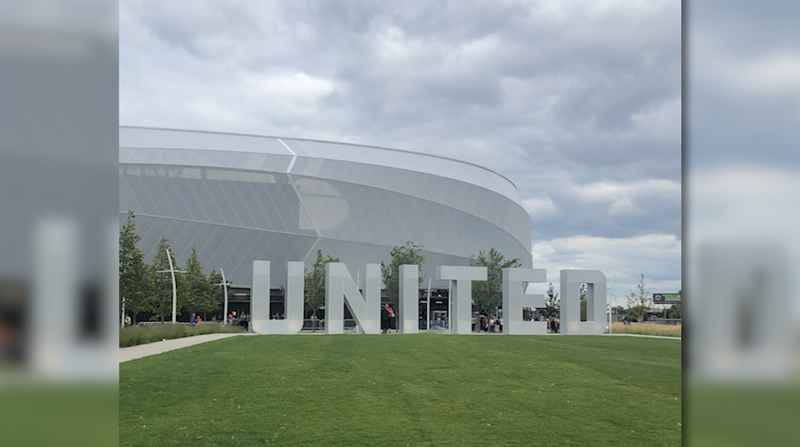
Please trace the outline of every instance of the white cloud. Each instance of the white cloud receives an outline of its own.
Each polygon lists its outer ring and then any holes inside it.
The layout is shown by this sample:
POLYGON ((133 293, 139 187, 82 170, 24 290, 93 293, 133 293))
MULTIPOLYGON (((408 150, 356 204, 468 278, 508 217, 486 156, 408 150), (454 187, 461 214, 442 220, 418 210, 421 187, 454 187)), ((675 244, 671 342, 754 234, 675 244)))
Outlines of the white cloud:
POLYGON ((548 195, 543 197, 533 197, 522 200, 522 205, 530 215, 532 220, 536 221, 548 219, 558 214, 558 210, 553 201, 548 195))
POLYGON ((268 99, 302 103, 313 103, 334 92, 335 88, 334 82, 330 80, 313 76, 303 72, 262 75, 251 74, 244 76, 243 80, 245 88, 268 99))
POLYGON ((614 238, 583 236, 568 237, 535 243, 532 248, 533 262, 534 268, 544 268, 548 270, 549 282, 558 283, 558 272, 563 269, 595 269, 603 271, 607 277, 609 288, 609 297, 616 297, 619 304, 623 304, 623 296, 628 292, 634 290, 641 274, 645 275, 646 288, 650 291, 676 291, 680 289, 681 241, 671 234, 649 234, 628 238, 614 238))
POLYGON ((784 168, 742 165, 734 165, 717 168, 710 168, 698 171, 689 178, 688 204, 695 212, 689 214, 689 223, 692 227, 691 240, 693 244, 704 240, 724 238, 746 242, 770 241, 782 244, 790 243, 800 245, 800 233, 796 232, 800 224, 800 208, 795 205, 800 187, 800 178, 793 168, 784 168))
POLYGON ((680 183, 676 181, 657 179, 648 179, 648 180, 629 182, 618 182, 604 181, 589 183, 582 185, 576 185, 574 188, 575 194, 581 198, 588 201, 613 202, 626 198, 651 195, 664 195, 679 196, 681 189, 680 183))
POLYGON ((635 205, 630 197, 624 197, 614 201, 609 208, 609 215, 617 217, 633 216, 640 215, 643 211, 642 209, 635 205))
POLYGON ((731 60, 725 65, 727 69, 726 78, 739 90, 760 95, 797 95, 800 91, 800 53, 788 51, 778 51, 765 54, 756 58, 744 60, 740 59, 731 60))
POLYGON ((650 179, 641 181, 627 182, 616 182, 604 181, 589 183, 581 185, 574 185, 571 192, 580 200, 590 203, 608 204, 608 212, 610 216, 623 218, 641 215, 644 211, 641 204, 648 201, 661 201, 665 203, 679 203, 681 195, 681 185, 676 181, 657 179, 650 179))

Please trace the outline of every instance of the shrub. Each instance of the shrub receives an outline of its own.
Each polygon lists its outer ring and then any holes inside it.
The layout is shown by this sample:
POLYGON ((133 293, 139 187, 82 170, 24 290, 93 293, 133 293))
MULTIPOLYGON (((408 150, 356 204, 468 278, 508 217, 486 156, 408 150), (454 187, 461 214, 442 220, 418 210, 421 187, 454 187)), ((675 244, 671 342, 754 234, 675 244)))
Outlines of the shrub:
POLYGON ((120 330, 119 341, 119 346, 124 347, 133 346, 168 339, 172 339, 205 334, 220 333, 231 333, 244 332, 243 328, 237 325, 225 325, 217 323, 203 323, 197 326, 192 326, 188 324, 171 324, 150 324, 125 327, 120 330))

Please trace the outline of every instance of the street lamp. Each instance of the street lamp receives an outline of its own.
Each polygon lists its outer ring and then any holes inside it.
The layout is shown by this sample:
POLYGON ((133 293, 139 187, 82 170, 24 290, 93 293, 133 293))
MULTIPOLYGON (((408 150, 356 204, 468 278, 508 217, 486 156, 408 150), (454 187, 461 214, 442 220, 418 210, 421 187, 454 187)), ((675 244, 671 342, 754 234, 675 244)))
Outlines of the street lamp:
POLYGON ((169 270, 161 270, 156 273, 164 273, 168 272, 171 274, 172 286, 172 323, 175 324, 176 322, 177 295, 177 290, 175 273, 187 273, 184 271, 176 271, 170 254, 169 248, 165 246, 165 251, 167 256, 170 268, 169 270))
POLYGON ((427 314, 426 331, 430 331, 430 326, 431 322, 430 315, 431 291, 431 277, 428 278, 427 295, 426 312, 427 314))
POLYGON ((218 286, 222 286, 224 293, 224 324, 228 324, 228 287, 227 289, 228 283, 225 278, 224 269, 220 268, 221 277, 222 279, 221 283, 215 284, 218 286))

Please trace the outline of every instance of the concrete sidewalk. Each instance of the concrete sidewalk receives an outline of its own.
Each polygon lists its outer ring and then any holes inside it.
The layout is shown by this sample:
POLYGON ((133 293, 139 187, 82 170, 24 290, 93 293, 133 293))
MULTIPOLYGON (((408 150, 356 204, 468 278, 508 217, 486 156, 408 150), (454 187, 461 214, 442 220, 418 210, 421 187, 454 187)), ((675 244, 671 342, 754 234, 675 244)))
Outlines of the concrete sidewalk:
POLYGON ((245 333, 220 333, 218 334, 209 334, 186 337, 162 341, 122 348, 119 349, 119 361, 120 363, 154 355, 203 343, 235 336, 248 335, 245 333))
POLYGON ((634 337, 645 338, 664 339, 671 340, 680 341, 683 339, 680 337, 661 336, 651 335, 640 334, 622 333, 612 333, 610 334, 602 334, 608 336, 621 336, 634 337))

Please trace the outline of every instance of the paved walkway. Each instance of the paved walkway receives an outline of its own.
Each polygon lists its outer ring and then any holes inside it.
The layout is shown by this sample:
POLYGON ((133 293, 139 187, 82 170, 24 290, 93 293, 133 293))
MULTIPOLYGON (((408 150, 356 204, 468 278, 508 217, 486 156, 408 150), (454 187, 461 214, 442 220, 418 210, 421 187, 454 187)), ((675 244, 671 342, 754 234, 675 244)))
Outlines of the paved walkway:
POLYGON ((648 338, 663 339, 680 341, 683 339, 680 337, 663 336, 649 335, 642 334, 620 333, 612 333, 610 334, 605 334, 603 335, 616 336, 624 336, 633 337, 648 338))
POLYGON ((247 335, 243 333, 222 333, 218 334, 209 334, 186 337, 133 346, 119 349, 119 362, 121 363, 170 351, 195 345, 234 336, 247 335))

